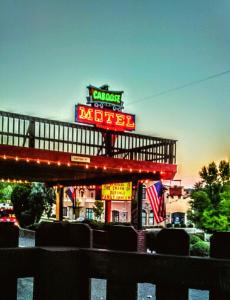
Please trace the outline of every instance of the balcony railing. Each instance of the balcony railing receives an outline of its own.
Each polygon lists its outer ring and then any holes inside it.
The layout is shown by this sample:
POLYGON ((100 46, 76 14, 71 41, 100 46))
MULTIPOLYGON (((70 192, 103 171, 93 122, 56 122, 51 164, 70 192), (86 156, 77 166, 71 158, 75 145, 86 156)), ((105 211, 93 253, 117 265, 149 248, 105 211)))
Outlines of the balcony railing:
POLYGON ((172 164, 176 164, 176 141, 174 140, 148 136, 137 134, 122 132, 113 132, 89 126, 51 120, 8 112, 0 111, 0 144, 24 147, 29 147, 46 150, 66 152, 77 154, 97 156, 109 156, 117 158, 128 159, 142 161, 149 161, 172 164))

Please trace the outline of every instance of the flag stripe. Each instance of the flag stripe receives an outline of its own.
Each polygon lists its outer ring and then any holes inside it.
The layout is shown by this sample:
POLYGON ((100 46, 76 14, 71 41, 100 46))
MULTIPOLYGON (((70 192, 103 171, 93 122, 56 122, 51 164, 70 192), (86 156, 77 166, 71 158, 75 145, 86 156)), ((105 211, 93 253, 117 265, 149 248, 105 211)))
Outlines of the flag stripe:
POLYGON ((164 201, 163 194, 163 186, 161 182, 158 182, 154 184, 146 189, 147 195, 148 198, 152 209, 154 214, 154 218, 157 224, 165 220, 166 216, 164 201))

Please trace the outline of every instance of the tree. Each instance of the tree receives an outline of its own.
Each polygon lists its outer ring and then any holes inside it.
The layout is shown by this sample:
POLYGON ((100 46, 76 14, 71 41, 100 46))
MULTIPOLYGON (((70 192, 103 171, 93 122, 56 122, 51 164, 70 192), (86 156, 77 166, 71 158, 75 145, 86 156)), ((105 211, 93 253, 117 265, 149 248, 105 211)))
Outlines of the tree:
POLYGON ((39 222, 40 219, 44 211, 50 217, 52 207, 55 197, 55 193, 51 188, 47 188, 43 183, 34 183, 32 184, 21 184, 15 186, 11 195, 11 200, 13 204, 16 217, 21 227, 25 227, 33 224, 39 222))
POLYGON ((1 182, 0 183, 0 202, 7 202, 5 201, 10 200, 11 195, 13 188, 12 189, 12 184, 1 182))
POLYGON ((194 190, 192 193, 191 210, 187 217, 199 227, 211 231, 223 231, 230 230, 230 172, 229 163, 225 161, 221 161, 218 167, 215 162, 210 163, 207 167, 205 165, 199 173, 202 180, 202 184, 198 183, 194 186, 194 190))
POLYGON ((100 221, 101 217, 101 216, 104 210, 103 201, 99 200, 96 200, 94 204, 93 211, 97 220, 98 218, 100 221))
POLYGON ((20 227, 24 227, 33 223, 33 221, 29 213, 29 203, 28 198, 30 194, 31 190, 31 185, 29 184, 21 184, 19 185, 15 185, 12 192, 11 197, 11 201, 13 205, 16 218, 18 220, 20 227))

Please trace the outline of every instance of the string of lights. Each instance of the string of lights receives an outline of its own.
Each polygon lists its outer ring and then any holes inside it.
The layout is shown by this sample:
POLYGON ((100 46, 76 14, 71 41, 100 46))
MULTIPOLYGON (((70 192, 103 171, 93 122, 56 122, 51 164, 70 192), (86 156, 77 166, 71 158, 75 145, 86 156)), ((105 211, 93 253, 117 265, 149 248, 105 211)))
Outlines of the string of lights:
POLYGON ((1 159, 8 160, 6 159, 17 161, 15 162, 23 161, 27 163, 35 163, 39 165, 42 164, 50 166, 56 166, 71 167, 81 167, 87 169, 99 169, 104 171, 108 170, 109 171, 113 171, 128 172, 133 173, 131 172, 146 173, 151 173, 155 174, 158 172, 162 175, 166 172, 159 170, 155 170, 143 168, 144 169, 135 169, 135 170, 131 168, 126 169, 120 166, 116 167, 106 166, 107 165, 101 166, 95 165, 92 163, 83 165, 70 163, 69 162, 65 163, 64 163, 60 161, 54 161, 37 158, 27 158, 15 156, 11 156, 5 154, 0 156, 1 159))

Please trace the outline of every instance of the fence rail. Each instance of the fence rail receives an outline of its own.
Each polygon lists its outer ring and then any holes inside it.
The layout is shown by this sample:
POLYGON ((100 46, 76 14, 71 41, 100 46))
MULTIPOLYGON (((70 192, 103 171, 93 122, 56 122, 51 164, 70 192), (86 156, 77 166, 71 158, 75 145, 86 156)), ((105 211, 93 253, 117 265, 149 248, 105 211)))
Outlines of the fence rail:
POLYGON ((167 139, 123 132, 113 132, 89 126, 51 120, 19 114, 12 113, 8 112, 0 111, 0 144, 17 146, 56 151, 67 152, 77 154, 98 156, 99 155, 127 159, 131 159, 141 161, 151 161, 171 164, 176 163, 176 141, 171 139, 167 139))
MULTIPOLYGON (((156 285, 156 300, 168 300, 172 299, 183 300, 188 300, 188 288, 209 290, 209 300, 230 300, 230 233, 217 233, 212 236, 210 257, 202 258, 189 256, 189 236, 185 231, 173 229, 163 229, 157 236, 156 250, 158 254, 150 254, 137 252, 138 245, 138 232, 131 226, 114 226, 110 228, 107 237, 107 249, 93 249, 93 232, 87 224, 48 223, 42 223, 36 233, 36 248, 0 248, 0 259, 1 269, 7 272, 0 272, 0 281, 2 285, 1 296, 3 300, 17 300, 17 278, 34 277, 34 287, 33 300, 61 300, 65 299, 72 300, 91 300, 90 278, 97 278, 106 279, 106 300, 137 300, 137 283, 152 283, 156 285)), ((3 234, 3 226, 6 234, 0 235, 1 246, 5 238, 5 246, 9 246, 9 240, 13 238, 16 242, 18 229, 7 226, 1 225, 0 230, 3 234)))
MULTIPOLYGON (((136 286, 136 283, 152 283, 161 286, 169 286, 175 290, 177 289, 181 290, 191 288, 196 289, 213 290, 217 291, 219 295, 230 295, 230 283, 229 278, 230 264, 230 260, 222 259, 203 258, 168 255, 157 255, 107 250, 48 247, 46 248, 22 248, 0 249, 0 258, 2 270, 7 270, 8 275, 2 273, 0 278, 8 281, 8 287, 1 290, 2 299, 16 300, 16 297, 12 298, 8 298, 10 289, 15 278, 30 277, 34 277, 34 284, 37 294, 34 298, 35 300, 56 299, 80 300, 90 299, 90 293, 85 284, 88 278, 99 278, 116 283, 118 298, 114 295, 110 295, 110 299, 134 299, 130 286, 136 286), (122 289, 125 285, 126 292, 122 289), (120 297, 124 294, 123 298, 120 297)), ((107 287, 107 295, 111 293, 107 287)), ((184 297, 176 299, 189 299, 184 297)), ((157 300, 165 298, 157 297, 157 300)), ((224 298, 214 298, 217 299, 226 299, 224 298)))

